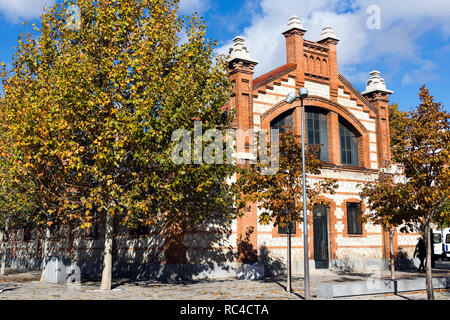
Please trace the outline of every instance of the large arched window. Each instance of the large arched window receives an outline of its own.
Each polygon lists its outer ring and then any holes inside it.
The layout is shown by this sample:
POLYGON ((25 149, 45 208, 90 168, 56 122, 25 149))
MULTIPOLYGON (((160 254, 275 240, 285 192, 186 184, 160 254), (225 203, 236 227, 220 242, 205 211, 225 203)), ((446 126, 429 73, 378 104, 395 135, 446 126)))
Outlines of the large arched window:
MULTIPOLYGON (((307 107, 306 109, 305 122, 306 124, 305 131, 308 145, 320 145, 318 158, 324 161, 328 161, 328 144, 327 121, 327 116, 325 112, 315 108, 307 107)), ((293 115, 294 109, 290 109, 277 117, 271 122, 271 129, 279 129, 279 133, 294 129, 293 128, 293 115)))
POLYGON ((341 163, 351 165, 358 166, 358 136, 356 135, 354 130, 348 122, 341 118, 339 121, 340 148, 341 152, 341 163))
POLYGON ((294 109, 290 109, 277 117, 273 120, 271 122, 271 129, 279 129, 279 133, 294 129, 293 128, 293 115, 294 109))
POLYGON ((310 108, 306 108, 306 136, 308 145, 320 145, 320 148, 318 158, 324 161, 328 161, 328 142, 327 121, 327 117, 326 113, 316 109, 310 108))

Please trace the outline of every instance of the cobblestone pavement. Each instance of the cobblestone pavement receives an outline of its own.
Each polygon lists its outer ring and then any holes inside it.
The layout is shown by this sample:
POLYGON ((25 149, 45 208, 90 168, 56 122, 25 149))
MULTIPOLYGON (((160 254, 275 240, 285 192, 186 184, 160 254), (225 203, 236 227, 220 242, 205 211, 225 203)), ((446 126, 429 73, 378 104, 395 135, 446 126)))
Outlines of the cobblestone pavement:
MULTIPOLYGON (((269 278, 257 281, 252 281, 232 279, 195 281, 172 283, 165 283, 154 281, 131 281, 124 279, 114 279, 112 291, 104 292, 99 290, 100 283, 96 281, 83 281, 78 285, 52 284, 39 282, 40 272, 22 272, 7 270, 7 275, 0 278, 0 300, 143 300, 148 299, 159 300, 280 300, 303 299, 303 277, 293 277, 293 293, 286 293, 285 288, 285 277, 269 278)), ((362 281, 369 278, 371 274, 355 273, 340 273, 327 270, 311 270, 311 290, 312 298, 315 299, 316 285, 322 282, 362 281)), ((406 293, 337 298, 337 300, 426 300, 426 292, 406 293)), ((408 272, 396 272, 397 279, 424 277, 424 273, 408 272)), ((435 296, 436 300, 450 300, 450 290, 436 290, 435 296)), ((433 276, 450 276, 450 268, 433 269, 433 276)), ((389 272, 383 272, 380 278, 389 278, 389 272)))

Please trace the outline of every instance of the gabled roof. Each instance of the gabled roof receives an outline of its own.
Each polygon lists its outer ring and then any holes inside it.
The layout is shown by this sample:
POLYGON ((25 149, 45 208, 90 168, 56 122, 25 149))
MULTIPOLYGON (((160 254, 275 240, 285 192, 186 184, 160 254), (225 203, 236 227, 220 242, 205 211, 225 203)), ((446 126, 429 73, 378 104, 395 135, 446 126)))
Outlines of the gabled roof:
POLYGON ((357 89, 344 77, 340 74, 339 74, 338 78, 344 86, 352 92, 364 105, 376 114, 377 114, 377 112, 375 108, 373 106, 357 89))
POLYGON ((297 64, 288 63, 267 73, 260 76, 253 80, 253 88, 256 89, 263 85, 276 79, 296 69, 297 64))

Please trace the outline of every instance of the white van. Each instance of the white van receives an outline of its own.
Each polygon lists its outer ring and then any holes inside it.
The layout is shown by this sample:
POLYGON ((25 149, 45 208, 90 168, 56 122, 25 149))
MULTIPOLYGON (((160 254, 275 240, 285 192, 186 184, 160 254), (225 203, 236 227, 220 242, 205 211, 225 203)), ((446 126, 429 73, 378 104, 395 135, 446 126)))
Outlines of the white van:
POLYGON ((437 260, 444 257, 443 233, 443 230, 437 229, 433 229, 432 232, 433 238, 432 236, 433 242, 433 247, 434 259, 437 260))
POLYGON ((442 230, 442 234, 443 234, 442 240, 444 248, 444 252, 443 257, 447 258, 445 259, 450 259, 450 228, 447 228, 442 230))

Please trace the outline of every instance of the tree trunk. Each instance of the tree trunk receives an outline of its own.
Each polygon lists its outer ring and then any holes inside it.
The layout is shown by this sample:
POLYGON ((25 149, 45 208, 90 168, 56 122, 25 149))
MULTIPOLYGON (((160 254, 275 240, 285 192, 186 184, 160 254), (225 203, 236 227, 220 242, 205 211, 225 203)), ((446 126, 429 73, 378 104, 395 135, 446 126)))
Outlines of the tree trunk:
POLYGON ((111 290, 112 282, 112 254, 113 246, 114 224, 114 216, 108 213, 106 215, 105 235, 104 258, 104 262, 102 276, 101 285, 100 290, 111 290))
POLYGON ((390 260, 391 278, 393 280, 395 280, 395 271, 394 254, 393 243, 393 239, 395 232, 395 228, 391 228, 389 231, 390 253, 390 260))
POLYGON ((68 254, 71 260, 73 257, 73 253, 74 245, 73 247, 74 241, 73 227, 72 223, 69 223, 69 227, 68 242, 69 240, 68 247, 68 254))
POLYGON ((0 274, 1 276, 5 275, 6 264, 7 250, 7 243, 8 239, 6 235, 4 234, 2 234, 2 244, 1 257, 0 274))
POLYGON ((426 255, 426 282, 427 296, 428 300, 434 300, 434 296, 432 280, 431 258, 431 237, 430 239, 431 232, 431 228, 430 223, 429 221, 426 225, 425 231, 426 255))
POLYGON ((40 282, 44 282, 45 280, 45 270, 47 257, 49 256, 49 246, 50 232, 50 228, 48 225, 46 228, 44 239, 43 249, 41 269, 42 269, 40 282))
POLYGON ((166 223, 164 230, 164 241, 165 239, 164 248, 164 254, 165 264, 171 265, 178 265, 185 264, 187 261, 186 249, 184 245, 184 231, 181 223, 178 224, 174 222, 166 223))
POLYGON ((291 224, 289 221, 288 225, 288 229, 287 246, 287 284, 286 291, 288 292, 292 292, 291 279, 291 224))

